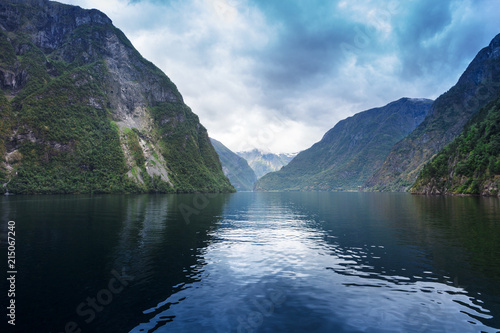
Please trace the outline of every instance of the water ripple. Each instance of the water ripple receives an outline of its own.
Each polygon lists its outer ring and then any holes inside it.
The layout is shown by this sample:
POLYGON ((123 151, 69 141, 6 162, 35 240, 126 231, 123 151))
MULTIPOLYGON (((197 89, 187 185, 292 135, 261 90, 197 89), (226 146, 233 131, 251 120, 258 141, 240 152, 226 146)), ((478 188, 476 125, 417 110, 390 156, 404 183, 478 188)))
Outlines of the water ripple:
MULTIPOLYGON (((375 237, 361 240, 356 237, 361 229, 348 225, 326 226, 324 221, 302 213, 296 213, 286 206, 227 213, 216 229, 211 231, 211 241, 199 259, 196 281, 177 289, 170 297, 143 313, 154 315, 130 332, 159 331, 190 331, 224 332, 235 331, 256 331, 265 326, 267 331, 285 331, 388 332, 497 332, 485 323, 494 317, 478 293, 473 293, 460 286, 448 275, 435 271, 424 249, 414 245, 375 237), (275 294, 282 295, 283 302, 272 301, 275 294)), ((377 232, 368 227, 364 227, 364 232, 377 232)), ((392 230, 384 230, 386 239, 392 230)))

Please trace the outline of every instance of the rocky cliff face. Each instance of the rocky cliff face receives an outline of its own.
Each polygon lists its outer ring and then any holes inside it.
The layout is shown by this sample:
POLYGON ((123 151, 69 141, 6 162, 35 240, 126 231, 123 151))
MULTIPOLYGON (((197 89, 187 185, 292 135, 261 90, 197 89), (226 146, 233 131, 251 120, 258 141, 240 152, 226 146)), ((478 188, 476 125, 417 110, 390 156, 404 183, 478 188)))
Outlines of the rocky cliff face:
POLYGON ((21 193, 68 193, 146 191, 230 191, 234 190, 223 173, 218 157, 209 140, 207 132, 193 112, 185 104, 176 87, 164 73, 140 55, 123 33, 112 25, 111 20, 101 12, 42 0, 22 1, 9 0, 0 4, 0 85, 4 98, 0 105, 0 110, 4 125, 0 130, 1 150, 0 176, 4 182, 8 180, 11 191, 21 193))
POLYGON ((464 130, 452 143, 447 146, 429 163, 423 169, 410 191, 415 194, 464 194, 490 196, 500 196, 500 94, 496 100, 485 107, 469 121, 464 130))
POLYGON ((230 150, 220 142, 210 137, 211 142, 221 161, 224 173, 229 179, 231 183, 236 189, 238 191, 252 191, 257 178, 254 172, 246 160, 230 150))
POLYGON ((406 191, 415 181, 420 171, 427 162, 456 137, 460 134, 468 120, 484 106, 496 98, 500 90, 500 35, 497 35, 488 46, 480 51, 460 78, 456 85, 437 99, 432 106, 426 118, 410 135, 394 146, 379 170, 364 185, 371 190, 394 191, 406 191))
POLYGON ((271 173, 261 178, 256 185, 256 190, 268 191, 273 190, 317 190, 324 191, 347 190, 358 190, 367 178, 380 166, 394 144, 404 137, 423 121, 431 105, 432 100, 404 98, 382 107, 362 112, 341 121, 325 134, 321 141, 299 154, 286 166, 278 172, 271 173))

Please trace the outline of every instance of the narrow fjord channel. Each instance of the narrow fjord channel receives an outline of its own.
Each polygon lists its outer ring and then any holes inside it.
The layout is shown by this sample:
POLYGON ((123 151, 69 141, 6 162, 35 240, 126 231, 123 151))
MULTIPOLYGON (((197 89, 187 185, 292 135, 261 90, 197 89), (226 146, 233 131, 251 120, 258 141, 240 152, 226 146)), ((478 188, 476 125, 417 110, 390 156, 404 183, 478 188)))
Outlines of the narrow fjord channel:
POLYGON ((497 238, 500 233, 500 203, 498 199, 463 197, 428 197, 386 193, 234 193, 202 197, 194 195, 17 196, 0 198, 2 219, 16 221, 18 246, 17 316, 19 332, 125 332, 496 332, 500 329, 500 243, 497 238))

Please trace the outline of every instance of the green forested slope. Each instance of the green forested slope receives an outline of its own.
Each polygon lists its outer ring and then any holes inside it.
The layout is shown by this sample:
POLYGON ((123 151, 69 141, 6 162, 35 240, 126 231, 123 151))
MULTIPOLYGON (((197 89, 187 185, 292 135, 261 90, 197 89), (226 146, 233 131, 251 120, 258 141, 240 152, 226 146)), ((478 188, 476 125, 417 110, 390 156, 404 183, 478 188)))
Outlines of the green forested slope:
POLYGON ((500 187, 500 95, 496 100, 484 107, 466 126, 464 130, 452 143, 447 146, 424 167, 415 183, 411 189, 411 193, 426 194, 465 194, 498 195, 500 187))
POLYGON ((298 154, 287 166, 283 167, 280 171, 268 174, 260 179, 256 184, 256 190, 264 191, 281 190, 318 190, 323 191, 346 190, 357 190, 365 181, 380 166, 394 144, 411 132, 424 118, 432 102, 431 100, 402 98, 385 106, 362 112, 341 121, 325 134, 321 141, 315 144, 310 148, 298 154))
POLYGON ((0 174, 1 190, 19 194, 46 193, 184 192, 203 191, 235 191, 224 175, 217 155, 209 141, 206 129, 199 123, 199 119, 185 104, 175 85, 156 67, 141 56, 128 40, 102 12, 46 1, 23 1, 14 0, 0 2, 0 119, 0 174))

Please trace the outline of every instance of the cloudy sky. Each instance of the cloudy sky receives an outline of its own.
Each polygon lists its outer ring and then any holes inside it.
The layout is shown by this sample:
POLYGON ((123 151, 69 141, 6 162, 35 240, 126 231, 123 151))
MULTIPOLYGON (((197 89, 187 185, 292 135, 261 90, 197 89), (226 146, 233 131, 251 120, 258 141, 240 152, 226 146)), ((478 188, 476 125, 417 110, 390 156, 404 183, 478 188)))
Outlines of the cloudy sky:
POLYGON ((403 97, 422 97, 434 99, 454 85, 471 60, 500 30, 498 0, 397 0, 391 1, 355 0, 65 0, 61 2, 102 10, 126 34, 141 54, 162 69, 178 87, 186 102, 200 118, 210 135, 235 151, 248 150, 254 147, 275 152, 295 152, 308 148, 340 120, 366 109, 381 106, 403 97))

